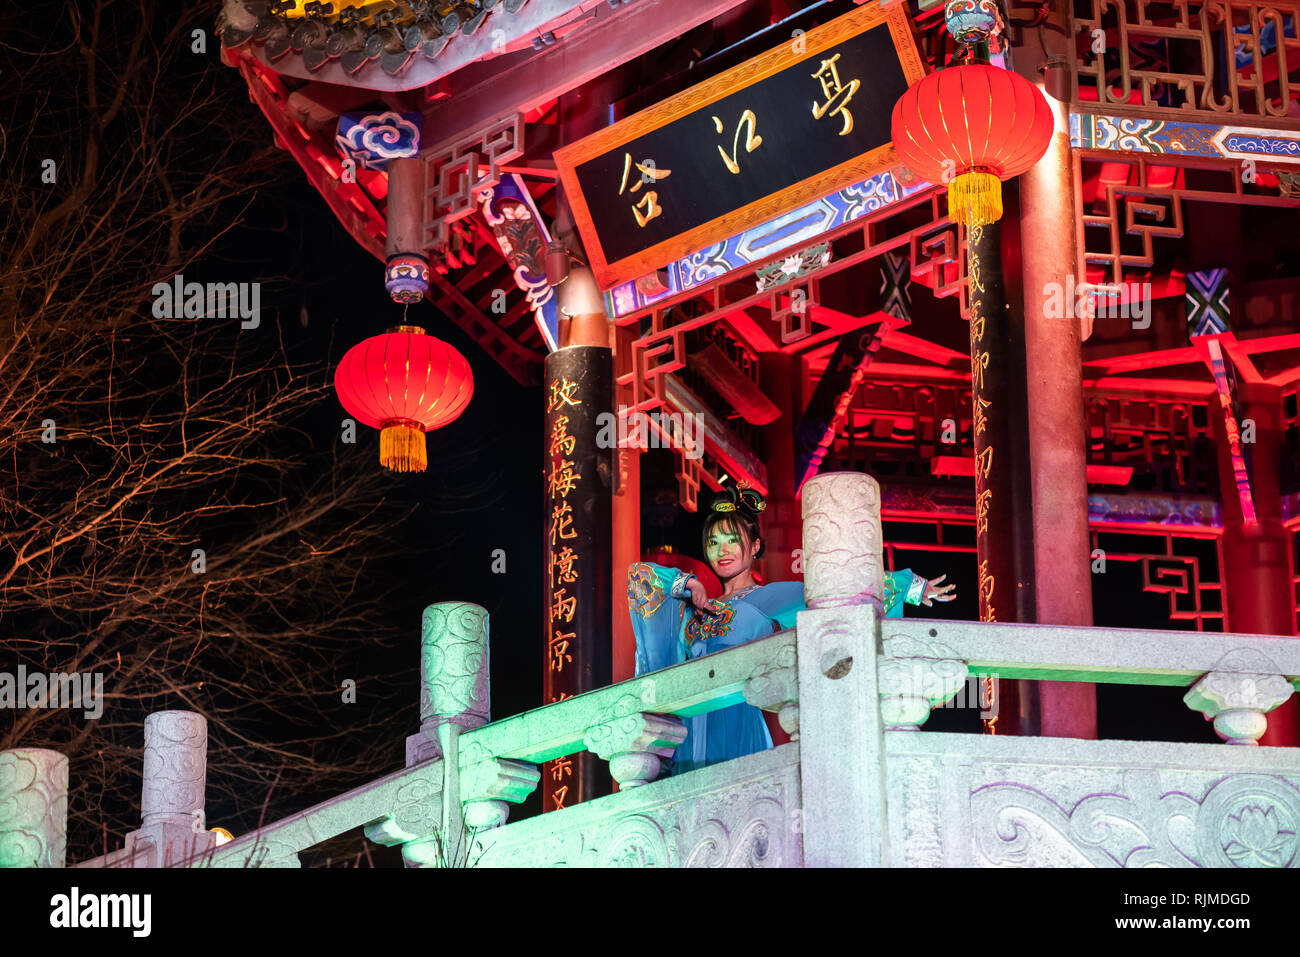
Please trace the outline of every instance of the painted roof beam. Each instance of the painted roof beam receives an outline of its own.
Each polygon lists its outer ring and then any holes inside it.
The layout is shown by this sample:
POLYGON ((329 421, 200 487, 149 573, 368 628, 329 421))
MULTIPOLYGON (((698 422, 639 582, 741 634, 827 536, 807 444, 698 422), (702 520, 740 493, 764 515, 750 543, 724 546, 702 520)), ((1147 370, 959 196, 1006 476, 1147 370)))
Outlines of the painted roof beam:
POLYGON ((740 5, 746 0, 637 0, 613 10, 602 0, 583 27, 530 58, 509 57, 509 64, 484 63, 449 79, 441 90, 452 95, 426 106, 423 129, 430 144, 452 142, 509 115, 539 106, 675 39, 700 24, 713 19, 740 5))
POLYGON ((591 17, 601 11, 616 15, 605 0, 529 0, 517 12, 509 13, 504 5, 498 5, 472 34, 467 36, 459 32, 449 37, 441 51, 432 59, 416 54, 393 76, 372 61, 355 75, 345 70, 339 59, 334 58, 313 70, 294 52, 272 59, 261 41, 244 42, 244 38, 256 29, 259 16, 249 8, 261 6, 244 0, 223 0, 223 24, 235 30, 226 45, 236 45, 277 73, 298 78, 388 92, 422 89, 437 80, 475 61, 492 58, 511 51, 545 33, 572 27, 573 21, 591 17))

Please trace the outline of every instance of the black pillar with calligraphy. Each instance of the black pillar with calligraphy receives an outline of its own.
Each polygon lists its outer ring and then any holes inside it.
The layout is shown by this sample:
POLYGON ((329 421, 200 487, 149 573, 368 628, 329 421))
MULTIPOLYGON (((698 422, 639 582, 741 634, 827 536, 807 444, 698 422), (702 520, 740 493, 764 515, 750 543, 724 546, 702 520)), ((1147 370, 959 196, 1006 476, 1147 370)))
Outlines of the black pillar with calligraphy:
MULTIPOLYGON (((612 353, 607 347, 569 346, 550 354, 545 361, 545 594, 544 699, 548 704, 612 683, 611 600, 611 527, 612 489, 611 450, 597 447, 601 413, 612 414, 612 353)), ((585 752, 543 764, 543 811, 557 810, 610 792, 610 780, 606 763, 585 752)))
MULTIPOLYGON (((979 613, 981 621, 1026 622, 1034 621, 1034 563, 1023 301, 1013 292, 1019 289, 1019 248, 1014 183, 1002 184, 1008 210, 1002 221, 968 229, 968 296, 972 366, 973 435, 975 448, 976 517, 979 613), (1009 296, 1006 271, 1014 278, 1009 296)), ((1037 714, 1034 687, 1031 682, 1000 680, 997 689, 997 717, 984 720, 989 733, 1037 734, 1037 714)), ((1051 410, 1038 410, 1038 414, 1051 414, 1051 410)))

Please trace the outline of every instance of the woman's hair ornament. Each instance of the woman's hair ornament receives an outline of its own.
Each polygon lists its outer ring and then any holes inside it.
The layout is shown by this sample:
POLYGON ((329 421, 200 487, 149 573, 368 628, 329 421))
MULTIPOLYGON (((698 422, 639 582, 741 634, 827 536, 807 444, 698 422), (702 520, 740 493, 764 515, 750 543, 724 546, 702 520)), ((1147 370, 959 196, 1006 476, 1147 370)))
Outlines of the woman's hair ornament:
POLYGON ((755 517, 766 508, 766 503, 758 492, 750 487, 746 481, 739 481, 734 485, 724 490, 726 496, 716 499, 712 506, 713 511, 726 513, 738 511, 747 512, 755 517))

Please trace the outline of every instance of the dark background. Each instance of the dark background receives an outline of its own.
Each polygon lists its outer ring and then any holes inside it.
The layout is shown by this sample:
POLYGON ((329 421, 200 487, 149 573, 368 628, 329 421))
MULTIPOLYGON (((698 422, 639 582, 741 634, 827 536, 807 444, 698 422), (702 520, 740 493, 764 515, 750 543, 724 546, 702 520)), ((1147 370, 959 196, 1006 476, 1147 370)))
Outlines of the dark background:
MULTIPOLYGON (((393 740, 374 744, 392 749, 395 769, 404 761, 404 736, 416 732, 421 609, 438 601, 471 601, 490 612, 492 717, 503 717, 540 705, 543 650, 541 535, 543 530, 542 435, 542 387, 523 388, 428 299, 406 309, 390 300, 384 287, 383 266, 352 240, 293 161, 284 153, 285 173, 281 185, 260 195, 249 211, 247 224, 231 234, 226 254, 248 260, 250 280, 260 272, 288 275, 292 280, 269 295, 263 285, 263 325, 274 322, 300 358, 327 358, 332 371, 348 348, 401 322, 415 323, 458 349, 470 361, 475 390, 468 408, 455 422, 427 434, 428 471, 407 475, 386 472, 393 500, 413 510, 398 532, 409 557, 386 570, 401 583, 399 598, 389 609, 389 623, 406 636, 394 650, 382 649, 374 661, 375 673, 397 673, 405 686, 398 697, 410 701, 409 722, 393 724, 393 740), (505 574, 492 573, 493 551, 505 552, 505 574)), ((341 421, 348 416, 335 396, 304 423, 327 465, 334 445, 370 460, 378 471, 378 432, 358 425, 356 446, 341 446, 341 421)))

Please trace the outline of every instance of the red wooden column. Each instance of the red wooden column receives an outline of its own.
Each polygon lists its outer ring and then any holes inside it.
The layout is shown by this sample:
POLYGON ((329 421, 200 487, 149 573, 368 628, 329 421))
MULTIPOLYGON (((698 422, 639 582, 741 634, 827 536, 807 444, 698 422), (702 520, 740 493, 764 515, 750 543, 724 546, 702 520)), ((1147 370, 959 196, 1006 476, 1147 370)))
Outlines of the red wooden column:
MULTIPOLYGON (((765 396, 780 409, 780 417, 764 428, 764 449, 768 483, 767 508, 760 518, 766 549, 761 568, 764 582, 803 580, 801 551, 803 526, 801 504, 795 497, 795 432, 803 410, 802 389, 804 371, 801 357, 777 352, 760 356, 760 384, 765 396)), ((764 718, 776 746, 786 744, 791 738, 780 725, 775 712, 764 712, 764 718)))
MULTIPOLYGON (((1281 635, 1294 635, 1289 556, 1290 539, 1282 523, 1279 480, 1282 445, 1282 404, 1280 388, 1258 383, 1238 383, 1242 425, 1254 421, 1256 442, 1243 446, 1251 462, 1252 495, 1257 522, 1244 523, 1222 417, 1213 413, 1224 520, 1223 549, 1226 627, 1230 632, 1281 635)), ((1300 705, 1294 697, 1268 715, 1268 729, 1259 744, 1277 746, 1300 746, 1300 705)))
MULTIPOLYGON (((1068 309, 1064 318, 1047 318, 1044 308, 1049 283, 1065 285, 1075 270, 1075 226, 1079 212, 1074 194, 1069 140, 1068 105, 1045 91, 1056 125, 1045 157, 1019 178, 1023 264, 1026 365, 1029 415, 1030 465, 1033 504, 1034 576, 1036 622, 1046 624, 1089 626, 1093 623, 1086 474, 1086 446, 1080 321, 1068 309)), ((1041 735, 1097 738, 1095 685, 1067 682, 1043 682, 1038 685, 1041 735)), ((1024 32, 1024 46, 1014 49, 1016 70, 1036 85, 1044 82, 1039 67, 1049 55, 1066 56, 1063 4, 1056 5, 1047 28, 1024 32)))
POLYGON ((789 354, 774 352, 760 357, 760 379, 763 392, 781 411, 780 417, 764 428, 764 445, 768 484, 767 508, 761 517, 763 532, 766 538, 766 552, 761 564, 765 582, 802 580, 802 571, 796 572, 796 550, 800 549, 802 538, 802 520, 799 502, 795 500, 794 449, 794 434, 801 411, 801 358, 789 354))
MULTIPOLYGON (((611 631, 613 644, 612 653, 612 680, 616 683, 633 677, 635 670, 635 637, 632 629, 627 602, 623 600, 628 566, 641 560, 640 525, 640 452, 634 449, 615 449, 612 461, 616 474, 615 490, 612 499, 612 548, 613 564, 611 580, 613 590, 611 631)), ((631 350, 636 334, 633 328, 614 327, 613 334, 615 345, 614 363, 615 377, 632 371, 631 350)), ((615 385, 615 411, 627 404, 630 388, 615 385)))

